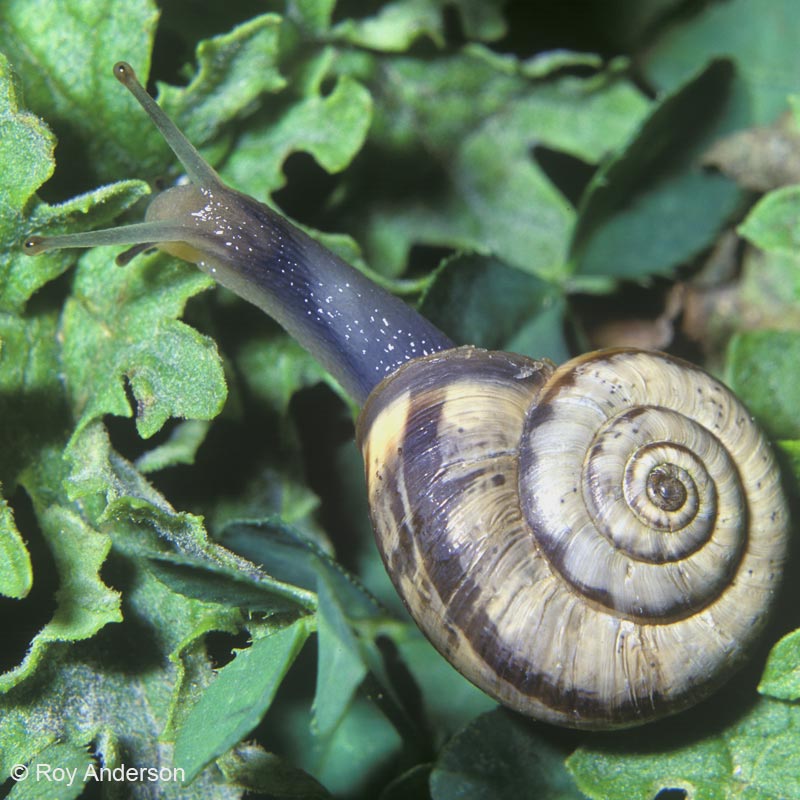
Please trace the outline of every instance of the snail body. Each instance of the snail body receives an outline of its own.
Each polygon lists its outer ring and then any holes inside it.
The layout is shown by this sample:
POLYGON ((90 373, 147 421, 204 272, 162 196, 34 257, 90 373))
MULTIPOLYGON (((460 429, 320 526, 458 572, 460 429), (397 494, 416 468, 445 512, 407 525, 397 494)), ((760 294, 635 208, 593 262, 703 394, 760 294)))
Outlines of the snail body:
POLYGON ((498 701, 531 717, 576 728, 612 728, 639 724, 685 708, 706 696, 741 664, 763 628, 779 583, 787 545, 787 512, 776 463, 765 440, 736 396, 703 370, 667 355, 631 350, 600 351, 559 366, 518 355, 455 346, 442 332, 263 204, 225 186, 138 83, 130 66, 121 63, 113 71, 150 114, 186 169, 192 184, 170 188, 152 201, 145 223, 104 231, 27 240, 29 254, 55 247, 132 244, 131 254, 156 245, 194 263, 275 318, 328 369, 363 408, 357 426, 376 541, 395 586, 421 630, 459 671, 498 701))

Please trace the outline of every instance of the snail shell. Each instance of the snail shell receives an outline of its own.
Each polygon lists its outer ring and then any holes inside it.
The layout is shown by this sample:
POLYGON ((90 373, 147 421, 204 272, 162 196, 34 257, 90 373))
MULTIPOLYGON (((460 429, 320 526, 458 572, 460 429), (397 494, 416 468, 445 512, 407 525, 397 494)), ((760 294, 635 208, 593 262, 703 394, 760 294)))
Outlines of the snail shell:
POLYGON ((624 350, 585 355, 560 367, 511 354, 458 348, 409 363, 383 382, 370 396, 359 419, 358 438, 364 456, 373 526, 387 570, 414 619, 438 650, 471 681, 506 706, 539 719, 579 728, 623 727, 648 721, 692 705, 716 688, 740 663, 763 626, 777 587, 786 550, 787 514, 775 461, 762 435, 733 394, 704 371, 666 355, 624 350))

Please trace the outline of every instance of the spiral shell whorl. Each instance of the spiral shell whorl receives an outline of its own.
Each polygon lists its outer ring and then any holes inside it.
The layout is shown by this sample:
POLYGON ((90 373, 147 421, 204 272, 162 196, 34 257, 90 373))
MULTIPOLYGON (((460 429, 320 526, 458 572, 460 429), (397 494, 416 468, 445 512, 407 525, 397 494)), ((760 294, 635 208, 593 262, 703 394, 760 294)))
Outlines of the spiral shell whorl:
POLYGON ((677 360, 655 354, 624 351, 572 361, 557 372, 529 417, 521 449, 521 489, 523 509, 551 563, 572 586, 607 610, 640 622, 659 622, 683 618, 710 604, 726 587, 749 541, 749 511, 757 494, 745 502, 742 478, 755 486, 760 480, 761 436, 732 394, 706 373, 677 360), (673 491, 670 499, 662 496, 666 477, 673 491))
POLYGON ((664 355, 615 350, 578 358, 553 372, 552 365, 506 354, 461 348, 407 364, 372 394, 359 421, 359 440, 364 454, 373 524, 386 567, 416 622, 435 645, 466 677, 504 704, 533 717, 576 727, 619 727, 647 721, 691 705, 714 689, 739 663, 762 627, 778 582, 786 543, 786 511, 773 457, 744 409, 723 386, 701 370, 664 355))

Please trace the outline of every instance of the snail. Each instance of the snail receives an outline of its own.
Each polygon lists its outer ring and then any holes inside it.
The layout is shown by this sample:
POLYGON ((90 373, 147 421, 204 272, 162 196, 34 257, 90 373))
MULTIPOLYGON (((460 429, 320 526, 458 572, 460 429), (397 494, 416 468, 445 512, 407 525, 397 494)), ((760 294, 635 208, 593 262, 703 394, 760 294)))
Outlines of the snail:
POLYGON ((274 318, 330 371, 362 408, 355 433, 364 458, 371 518, 385 566, 414 620, 436 647, 466 678, 504 705, 533 718, 575 728, 599 729, 636 725, 679 711, 706 697, 742 663, 763 628, 779 584, 787 546, 788 513, 774 456, 746 409, 726 387, 702 369, 666 354, 624 349, 588 353, 556 368, 550 361, 456 345, 436 327, 262 203, 227 187, 141 86, 129 64, 119 62, 113 72, 154 121, 185 169, 190 181, 154 196, 143 223, 101 231, 27 239, 23 248, 31 255, 52 248, 131 244, 119 262, 153 246, 191 262, 274 318))

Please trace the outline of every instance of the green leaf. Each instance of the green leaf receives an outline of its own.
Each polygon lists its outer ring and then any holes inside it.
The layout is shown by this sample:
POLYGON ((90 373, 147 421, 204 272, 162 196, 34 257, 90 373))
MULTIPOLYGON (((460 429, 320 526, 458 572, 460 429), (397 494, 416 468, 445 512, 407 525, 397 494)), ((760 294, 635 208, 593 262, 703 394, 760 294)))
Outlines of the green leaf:
POLYGON ((249 574, 242 569, 186 556, 163 554, 151 557, 148 565, 155 577, 174 591, 189 597, 228 606, 235 606, 249 610, 273 613, 295 610, 299 607, 312 610, 316 607, 316 600, 310 593, 290 584, 286 584, 253 571, 249 574))
POLYGON ((39 512, 39 521, 52 552, 61 583, 56 596, 57 606, 52 618, 35 637, 23 661, 19 666, 0 675, 0 692, 13 686, 32 674, 40 665, 54 643, 79 640, 89 638, 107 624, 121 621, 120 594, 106 586, 98 574, 110 548, 110 538, 90 528, 71 510, 58 506, 51 506, 39 512))
POLYGON ((46 181, 53 171, 53 137, 44 124, 33 116, 19 111, 10 67, 5 57, 0 52, 0 162, 3 166, 4 179, 0 190, 0 310, 20 310, 34 291, 53 276, 46 264, 35 265, 21 255, 21 245, 26 233, 23 215, 38 187, 46 181))
POLYGON ((795 630, 785 636, 772 648, 760 683, 758 688, 761 693, 778 699, 793 701, 800 699, 800 630, 795 630))
POLYGON ((336 27, 335 32, 344 39, 358 46, 384 51, 405 51, 419 36, 428 36, 436 44, 442 47, 444 43, 441 31, 441 11, 435 4, 418 0, 396 0, 383 6, 377 14, 362 20, 346 20, 336 27))
POLYGON ((65 438, 68 427, 68 414, 62 387, 59 380, 59 366, 57 336, 57 319, 53 312, 24 317, 0 312, 0 418, 4 422, 0 427, 0 483, 10 492, 16 487, 20 472, 39 458, 41 448, 50 446, 54 440, 61 442, 65 438), (36 425, 31 424, 32 417, 36 420, 36 425))
MULTIPOLYGON (((332 32, 335 37, 360 46, 383 51, 401 51, 407 49, 419 38, 425 36, 438 45, 444 44, 445 23, 444 12, 447 5, 454 6, 460 15, 461 21, 468 38, 488 41, 500 38, 506 32, 506 24, 500 9, 492 2, 477 2, 473 0, 458 0, 448 5, 438 0, 429 3, 424 0, 396 0, 386 3, 373 15, 358 19, 346 19, 339 23, 332 32)), ((334 3, 329 0, 301 0, 296 5, 302 15, 304 24, 310 27, 313 33, 319 35, 329 29, 334 3)))
POLYGON ((241 622, 238 605, 274 612, 291 608, 294 603, 313 608, 314 597, 294 586, 282 585, 266 577, 252 564, 208 540, 200 518, 184 512, 178 512, 123 459, 113 451, 103 426, 96 423, 87 427, 71 445, 70 454, 75 466, 67 482, 72 494, 111 536, 116 552, 130 557, 149 578, 149 594, 167 594, 168 600, 160 599, 147 613, 158 618, 159 634, 170 637, 169 657, 178 665, 177 686, 168 721, 171 730, 176 726, 175 719, 186 715, 186 694, 193 699, 193 684, 205 682, 204 663, 193 654, 200 638, 210 631, 233 631, 241 622), (168 609, 179 600, 191 609, 201 609, 202 617, 187 630, 184 625, 193 616, 178 608, 181 619, 173 619, 168 609))
POLYGON ((753 208, 738 229, 739 233, 761 249, 777 253, 788 253, 796 256, 800 250, 800 186, 790 186, 767 194, 753 208))
POLYGON ((554 800, 581 800, 581 795, 563 765, 563 755, 543 737, 535 735, 530 724, 504 710, 495 710, 479 717, 451 740, 442 751, 431 773, 430 782, 432 800, 452 800, 467 797, 477 800, 492 800, 511 797, 528 800, 547 798, 554 800))
POLYGON ((72 468, 65 485, 69 498, 74 501, 80 501, 85 513, 94 520, 99 522, 108 519, 110 507, 127 502, 133 507, 143 509, 149 506, 166 514, 175 513, 164 498, 123 458, 113 449, 106 429, 102 422, 97 421, 87 425, 72 437, 65 454, 72 468))
POLYGON ((191 781, 203 767, 235 745, 257 725, 270 706, 280 684, 309 634, 309 626, 305 619, 301 618, 291 624, 255 641, 249 648, 238 652, 234 660, 220 670, 216 679, 206 690, 187 718, 176 740, 175 751, 176 764, 185 770, 187 780, 191 781))
POLYGON ((420 307, 421 313, 444 331, 457 343, 468 343, 489 349, 512 350, 536 357, 558 358, 568 351, 560 327, 546 324, 541 336, 530 337, 532 351, 521 348, 523 331, 527 326, 535 326, 539 318, 554 310, 558 317, 563 313, 563 295, 559 288, 536 277, 511 268, 496 260, 479 256, 464 256, 451 259, 437 271, 420 307))
MULTIPOLYGON (((329 548, 327 537, 316 521, 315 515, 319 506, 319 497, 298 476, 294 474, 283 463, 278 466, 271 464, 259 465, 241 486, 241 490, 235 498, 220 497, 213 510, 213 529, 218 532, 217 536, 224 539, 228 533, 227 527, 242 521, 253 521, 256 528, 263 526, 270 529, 274 521, 279 529, 283 524, 299 526, 306 537, 315 540, 324 548, 329 548)), ((247 537, 255 545, 256 563, 264 556, 264 547, 258 545, 260 535, 256 529, 248 532, 247 537)), ((236 545, 225 544, 236 550, 236 545)))
MULTIPOLYGON (((110 622, 119 620, 120 595, 107 587, 98 576, 111 542, 69 506, 61 484, 65 475, 61 452, 68 431, 68 419, 60 379, 55 314, 47 313, 24 318, 0 313, 0 336, 2 340, 0 380, 0 475, 5 486, 15 487, 20 482, 34 504, 37 523, 53 561, 58 579, 57 590, 51 606, 44 611, 44 628, 31 632, 32 642, 24 660, 0 677, 0 690, 13 686, 41 666, 54 643, 87 639, 110 622), (55 611, 47 622, 53 606, 55 611)), ((31 566, 24 546, 14 530, 9 507, 3 504, 4 588, 13 596, 24 594, 31 581, 31 566)), ((48 596, 48 587, 42 586, 42 596, 48 596)))
MULTIPOLYGON (((143 683, 151 681, 150 691, 158 697, 159 708, 153 710, 152 727, 164 742, 174 742, 176 733, 194 706, 198 693, 211 683, 214 674, 206 652, 205 636, 210 632, 238 633, 242 629, 243 617, 237 609, 200 599, 187 597, 172 590, 154 577, 148 564, 137 557, 129 559, 118 556, 110 568, 116 567, 129 577, 130 583, 126 597, 129 608, 128 615, 118 635, 123 636, 130 651, 127 657, 133 660, 138 648, 145 647, 150 656, 159 654, 162 672, 146 673, 137 679, 143 683)), ((136 681, 128 685, 120 702, 123 706, 138 703, 136 681)), ((117 736, 121 730, 118 725, 113 728, 117 736)), ((169 762, 173 761, 173 752, 169 751, 169 762)))
POLYGON ((0 497, 0 594, 11 598, 20 599, 25 597, 30 590, 33 578, 30 558, 24 542, 14 522, 13 511, 4 498, 0 497))
POLYGON ((348 709, 354 692, 369 671, 382 688, 387 709, 401 717, 406 716, 394 681, 375 640, 380 634, 395 634, 396 623, 388 619, 376 600, 366 591, 358 579, 351 575, 314 543, 291 526, 276 520, 249 522, 240 520, 229 523, 223 531, 221 539, 226 545, 243 554, 277 580, 316 590, 318 594, 318 612, 319 652, 314 709, 315 729, 322 739, 333 732, 348 709))
POLYGON ((355 692, 366 676, 367 668, 360 650, 359 644, 339 602, 324 576, 320 575, 318 582, 318 617, 317 628, 319 647, 317 678, 314 706, 314 720, 319 736, 328 736, 340 722, 351 702, 355 692))
POLYGON ((646 100, 625 80, 611 72, 601 80, 554 76, 547 82, 528 79, 516 62, 491 55, 482 48, 472 47, 462 53, 429 62, 400 57, 382 65, 381 76, 388 72, 389 81, 382 104, 376 108, 375 143, 402 152, 405 157, 384 180, 391 191, 377 207, 374 198, 364 214, 369 226, 364 234, 370 263, 393 276, 405 265, 411 246, 422 244, 492 254, 511 265, 548 279, 565 278, 566 243, 575 219, 574 209, 531 156, 535 147, 548 148, 594 164, 627 139, 647 108, 646 100), (422 185, 405 201, 411 168, 422 185))
POLYGON ((787 96, 796 91, 794 76, 800 72, 800 53, 791 40, 797 29, 796 7, 793 0, 774 0, 766 6, 758 0, 730 0, 730 2, 696 5, 694 12, 677 17, 675 22, 648 51, 644 63, 646 74, 662 90, 669 90, 682 83, 693 73, 714 58, 727 57, 734 61, 740 77, 734 113, 738 127, 770 123, 785 109, 787 96))
POLYGON ((794 439, 800 437, 800 414, 794 378, 796 366, 800 357, 800 333, 791 331, 754 331, 738 334, 732 338, 728 351, 726 381, 748 407, 772 438, 794 439))
POLYGON ((725 743, 717 739, 709 739, 687 747, 675 749, 667 753, 641 754, 605 752, 586 748, 580 749, 568 759, 567 766, 579 787, 588 797, 606 800, 639 800, 650 800, 663 790, 681 791, 693 800, 720 800, 727 797, 733 797, 739 788, 733 780, 733 765, 725 743))
MULTIPOLYGON (((25 92, 32 109, 46 118, 60 135, 63 129, 69 131, 69 145, 81 141, 80 162, 73 165, 61 164, 57 178, 69 181, 79 169, 91 176, 84 186, 122 176, 159 176, 176 161, 158 132, 132 99, 112 76, 112 65, 122 57, 133 65, 141 81, 146 83, 150 72, 150 44, 159 12, 150 0, 134 0, 124 6, 96 4, 90 9, 77 0, 60 4, 28 3, 10 0, 4 20, 7 37, 2 44, 23 79, 25 92), (58 30, 62 36, 60 49, 47 47, 47 31, 58 30), (40 80, 46 74, 59 75, 59 81, 40 80), (69 65, 66 80, 60 73, 69 65)), ((277 65, 280 49, 280 17, 268 14, 251 20, 225 34, 202 41, 197 48, 198 71, 187 87, 160 86, 160 100, 198 146, 216 137, 225 124, 251 110, 260 93, 278 90, 286 83, 277 65)), ((215 161, 225 150, 215 141, 215 161)))
MULTIPOLYGON (((464 33, 467 39, 487 42, 498 40, 508 33, 507 23, 503 12, 504 0, 491 0, 487 2, 483 0, 456 0, 453 4, 460 14, 464 33)), ((443 9, 447 9, 448 4, 445 4, 443 9)))
POLYGON ((113 769, 124 765, 165 770, 168 778, 141 784, 167 800, 238 799, 242 795, 237 789, 220 784, 218 774, 207 771, 197 777, 190 788, 182 785, 179 775, 174 775, 173 746, 168 738, 162 739, 171 717, 182 718, 200 690, 207 685, 212 674, 202 648, 197 647, 196 638, 210 629, 230 629, 230 614, 221 609, 174 594, 131 561, 118 556, 106 567, 116 580, 125 582, 126 617, 121 623, 106 627, 99 636, 74 646, 54 645, 38 670, 23 683, 0 695, 0 779, 6 778, 13 763, 39 764, 41 750, 57 742, 83 748, 90 741, 97 764, 113 769))
POLYGON ((299 345, 287 336, 274 336, 267 338, 254 338, 247 342, 238 355, 238 365, 244 374, 251 389, 260 398, 282 415, 287 413, 291 399, 295 393, 301 389, 315 384, 325 379, 326 374, 320 365, 299 345))
POLYGON ((302 27, 308 29, 312 34, 317 35, 321 34, 327 31, 330 26, 331 19, 334 8, 336 4, 336 0, 297 0, 296 5, 296 11, 298 19, 302 27))
MULTIPOLYGON (((222 574, 235 569, 241 570, 243 581, 258 580, 261 576, 253 565, 209 540, 201 516, 174 510, 164 497, 137 472, 133 466, 112 449, 106 430, 100 422, 88 426, 71 441, 67 454, 73 469, 64 481, 71 499, 79 501, 84 511, 103 530, 109 533, 116 549, 131 556, 170 560, 164 553, 171 550, 182 555, 174 559, 180 564, 183 556, 190 563, 205 564, 212 573, 216 566, 222 574)), ((301 596, 292 594, 289 600, 301 596)))
POLYGON ((53 618, 35 640, 34 647, 40 642, 87 638, 105 623, 120 621, 120 595, 102 582, 99 575, 99 570, 109 550, 110 542, 106 536, 93 532, 70 510, 56 506, 49 506, 40 517, 44 530, 50 541, 61 581, 57 595, 59 606, 53 618))
POLYGON ((695 173, 682 173, 666 179, 651 192, 646 191, 638 195, 631 205, 613 219, 605 222, 602 228, 576 257, 578 274, 611 276, 632 279, 653 275, 670 275, 680 265, 695 257, 707 247, 739 205, 738 189, 724 177, 695 173))
POLYGON ((458 0, 451 4, 447 4, 441 0, 396 0, 384 4, 375 15, 361 19, 347 19, 334 28, 334 34, 355 45, 385 52, 401 52, 409 49, 416 40, 424 36, 440 48, 445 45, 445 25, 444 12, 447 5, 451 5, 458 11, 466 33, 470 39, 488 41, 502 37, 506 31, 506 23, 499 9, 492 2, 477 2, 473 0, 458 0))
MULTIPOLYGON (((311 737, 305 717, 301 723, 303 730, 293 730, 288 723, 281 728, 282 745, 288 744, 293 761, 310 773, 336 797, 356 797, 371 798, 375 796, 376 777, 390 773, 405 743, 398 732, 373 703, 357 695, 340 724, 329 737, 311 737)), ((405 745, 415 746, 416 742, 411 741, 405 745)))
POLYGON ((88 747, 80 747, 67 743, 56 743, 46 747, 36 755, 35 763, 28 766, 28 777, 14 786, 8 796, 12 800, 73 800, 81 795, 85 786, 85 774, 93 763, 88 747))
POLYGON ((12 214, 23 210, 36 190, 49 178, 53 170, 53 152, 55 143, 52 135, 44 124, 34 116, 19 110, 16 93, 8 60, 0 52, 0 152, 0 160, 4 165, 4 180, 0 190, 0 212, 5 223, 12 214))
POLYGON ((210 424, 208 420, 187 420, 175 425, 168 438, 165 442, 148 451, 136 459, 136 468, 144 474, 161 470, 167 467, 181 464, 192 465, 198 450, 205 440, 210 424))
POLYGON ((640 735, 623 737, 619 747, 582 746, 566 762, 579 787, 588 797, 600 800, 650 800, 663 790, 682 790, 693 800, 721 800, 744 797, 754 800, 790 800, 800 797, 800 759, 796 745, 800 724, 800 708, 763 698, 739 719, 717 733, 686 744, 686 730, 682 728, 675 746, 647 748, 640 735))
POLYGON ((330 69, 332 52, 324 52, 310 71, 310 78, 304 87, 304 95, 291 102, 281 113, 262 122, 251 125, 239 139, 235 150, 225 164, 223 175, 232 185, 262 200, 286 183, 281 167, 289 155, 296 152, 306 152, 312 155, 321 167, 331 173, 339 172, 347 166, 362 147, 371 120, 372 102, 369 93, 356 81, 346 76, 340 77, 330 94, 323 96, 322 85, 330 69))
POLYGON ((733 182, 720 175, 704 173, 693 164, 694 155, 708 136, 708 127, 724 108, 731 73, 727 64, 715 63, 660 100, 626 148, 602 167, 592 181, 584 196, 570 251, 578 274, 636 278, 657 274, 669 274, 709 245, 723 224, 740 203, 740 191, 733 182))
POLYGON ((138 259, 123 269, 115 267, 101 247, 83 257, 76 273, 72 297, 67 301, 62 322, 64 345, 64 370, 80 432, 86 425, 107 413, 130 417, 131 411, 125 391, 126 379, 137 401, 137 428, 143 437, 154 435, 169 417, 209 419, 218 414, 224 402, 226 390, 222 366, 214 343, 175 318, 181 314, 188 298, 208 287, 211 281, 198 271, 160 256, 138 259))
POLYGON ((0 431, 0 484, 13 491, 20 473, 26 466, 37 459, 41 448, 50 444, 53 439, 63 439, 68 429, 68 416, 63 390, 58 379, 57 317, 51 312, 25 318, 0 312, 0 417, 3 421, 0 431), (30 425, 32 415, 37 425, 30 425))
POLYGON ((286 86, 286 79, 281 75, 278 64, 280 51, 281 17, 274 14, 265 14, 236 27, 231 32, 201 41, 196 50, 197 70, 188 86, 182 88, 161 84, 158 101, 191 141, 197 146, 218 136, 222 125, 251 108, 261 93, 278 91, 286 86))
POLYGON ((787 464, 796 481, 800 480, 800 441, 796 440, 785 440, 777 443, 781 454, 784 458, 784 463, 787 464))
POLYGON ((131 114, 135 104, 111 75, 113 64, 123 57, 132 63, 143 81, 147 79, 150 62, 150 47, 158 16, 155 4, 149 0, 134 0, 121 4, 103 2, 90 4, 77 0, 51 3, 46 0, 10 0, 4 3, 2 25, 2 47, 21 79, 26 100, 31 110, 45 118, 56 131, 70 131, 70 141, 80 140, 84 152, 72 165, 60 164, 61 179, 88 171, 96 176, 88 185, 115 177, 155 173, 164 167, 154 165, 152 146, 158 135, 148 128, 148 122, 131 114), (56 34, 59 46, 53 46, 56 34))
POLYGON ((35 461, 21 473, 21 481, 34 503, 39 526, 51 553, 59 579, 55 600, 55 611, 49 622, 34 636, 27 654, 20 664, 0 676, 0 691, 10 688, 29 676, 41 665, 55 643, 83 640, 92 636, 110 622, 118 622, 121 618, 119 593, 105 585, 99 573, 111 546, 110 538, 90 525, 72 508, 68 507, 61 487, 66 471, 59 451, 43 447, 35 461))
POLYGON ((274 754, 266 752, 259 748, 247 745, 240 745, 216 762, 230 782, 238 786, 242 786, 253 792, 266 795, 277 800, 287 799, 298 800, 323 800, 331 797, 328 791, 309 774, 296 768, 274 754))
POLYGON ((220 540, 233 550, 243 554, 254 563, 260 565, 273 578, 316 591, 319 574, 323 576, 338 596, 346 598, 346 604, 352 614, 362 617, 371 615, 375 610, 375 604, 364 591, 329 554, 294 527, 278 518, 261 520, 231 520, 220 533, 220 540))

